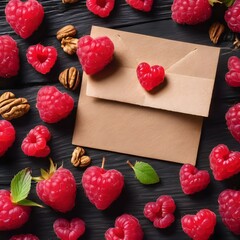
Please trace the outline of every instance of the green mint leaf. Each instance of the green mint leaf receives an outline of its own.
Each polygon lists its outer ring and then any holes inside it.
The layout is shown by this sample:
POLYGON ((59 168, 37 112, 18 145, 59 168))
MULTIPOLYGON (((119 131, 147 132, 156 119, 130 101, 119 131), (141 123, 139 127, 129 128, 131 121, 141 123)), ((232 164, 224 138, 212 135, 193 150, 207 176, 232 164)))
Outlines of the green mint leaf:
POLYGON ((19 200, 18 205, 25 206, 39 207, 43 208, 43 206, 37 203, 27 199, 24 199, 20 201, 19 200))
POLYGON ((139 183, 146 184, 154 184, 159 182, 160 180, 159 176, 158 175, 151 165, 147 163, 143 162, 136 162, 134 166, 129 162, 128 163, 132 168, 134 171, 136 178, 141 182, 139 183))
POLYGON ((18 172, 14 177, 11 182, 11 191, 12 201, 15 203, 17 203, 25 199, 28 195, 30 191, 31 186, 31 182, 32 176, 31 178, 30 170, 26 168, 18 172))
POLYGON ((235 0, 222 0, 223 3, 228 7, 232 6, 234 4, 235 0))

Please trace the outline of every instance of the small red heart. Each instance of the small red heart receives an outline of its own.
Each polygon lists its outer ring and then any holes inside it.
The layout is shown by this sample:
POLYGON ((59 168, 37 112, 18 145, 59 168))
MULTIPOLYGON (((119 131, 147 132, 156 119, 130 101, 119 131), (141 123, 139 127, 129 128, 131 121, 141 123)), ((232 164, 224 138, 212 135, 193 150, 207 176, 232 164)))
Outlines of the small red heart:
POLYGON ((138 10, 148 12, 151 10, 153 2, 153 0, 126 0, 127 3, 132 7, 138 10))
POLYGON ((143 62, 139 64, 136 71, 137 71, 137 76, 139 80, 140 83, 145 90, 149 91, 161 84, 164 80, 165 76, 165 71, 163 67, 158 65, 155 65, 151 67, 150 66, 148 63, 144 62, 143 62))
POLYGON ((76 240, 84 234, 85 230, 85 222, 79 218, 75 218, 73 219, 69 222, 68 220, 61 218, 59 218, 54 222, 53 227, 55 233, 59 239, 64 240, 76 240))

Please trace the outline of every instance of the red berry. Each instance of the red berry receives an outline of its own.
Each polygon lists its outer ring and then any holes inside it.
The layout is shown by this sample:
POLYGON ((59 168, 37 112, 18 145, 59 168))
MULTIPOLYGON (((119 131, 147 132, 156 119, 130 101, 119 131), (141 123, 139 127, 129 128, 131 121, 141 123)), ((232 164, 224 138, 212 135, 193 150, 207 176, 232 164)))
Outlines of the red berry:
POLYGON ((64 240, 76 240, 80 238, 84 233, 85 231, 85 222, 79 218, 75 218, 73 219, 69 222, 68 220, 61 218, 59 218, 54 222, 53 227, 55 233, 59 239, 64 240))
POLYGON ((38 240, 40 239, 36 236, 31 234, 22 234, 18 235, 15 235, 10 238, 10 240, 38 240))
POLYGON ((112 202, 116 200, 119 196, 121 192, 124 185, 124 178, 122 174, 118 171, 114 169, 108 170, 103 169, 104 161, 103 162, 102 167, 94 166, 87 168, 83 174, 82 179, 82 184, 83 188, 85 191, 86 195, 90 201, 91 203, 95 205, 97 209, 102 210, 104 210, 110 206, 112 202))
POLYGON ((21 206, 12 202, 11 199, 11 195, 9 191, 5 190, 0 190, 0 231, 4 231, 7 230, 7 231, 19 228, 23 225, 28 221, 31 209, 30 207, 26 206, 21 206))
POLYGON ((13 126, 9 121, 5 120, 0 120, 0 157, 4 155, 9 148, 11 147, 15 140, 15 134, 16 136, 15 130, 13 126))
POLYGON ((137 72, 137 76, 139 80, 140 83, 145 90, 150 91, 154 88, 161 84, 164 80, 165 74, 164 68, 162 66, 156 65, 149 67, 151 66, 147 63, 143 62, 139 64, 136 71, 137 72))
POLYGON ((5 10, 6 18, 7 21, 16 33, 20 36, 25 39, 32 35, 34 31, 38 28, 42 21, 44 16, 44 10, 42 6, 38 1, 34 0, 29 0, 25 1, 19 0, 9 0, 9 1, 6 6, 5 10))
POLYGON ((43 74, 45 74, 49 72, 54 65, 57 59, 57 51, 55 47, 51 46, 46 46, 46 47, 40 44, 38 44, 36 45, 31 46, 27 49, 27 53, 26 55, 28 63, 32 65, 35 70, 43 74))
POLYGON ((228 178, 240 172, 240 152, 234 152, 229 150, 227 146, 223 144, 220 144, 215 147, 212 150, 209 157, 210 161, 210 168, 212 169, 213 175, 216 180, 223 180, 228 178))
POLYGON ((207 187, 210 182, 210 176, 207 170, 198 170, 197 168, 190 164, 184 164, 181 168, 179 173, 180 181, 182 189, 185 194, 193 194, 197 192, 201 191, 207 187))
POLYGON ((236 0, 232 6, 228 8, 228 9, 225 13, 224 17, 226 22, 227 22, 228 27, 234 32, 240 33, 240 0, 236 0))
POLYGON ((55 123, 67 117, 71 112, 74 106, 74 101, 72 97, 69 94, 60 92, 56 87, 52 86, 45 86, 39 89, 37 96, 37 102, 36 106, 39 112, 40 117, 44 122, 51 123, 55 123))
POLYGON ((34 179, 37 181, 36 190, 38 197, 47 205, 51 207, 55 210, 64 213, 72 210, 75 205, 76 191, 76 182, 74 177, 72 173, 67 169, 62 167, 58 168, 54 165, 52 160, 49 171, 44 171, 42 176, 34 179))
POLYGON ((233 137, 239 142, 240 142, 240 103, 237 103, 237 104, 230 107, 225 115, 226 123, 229 130, 233 137))
POLYGON ((175 202, 174 201, 172 197, 167 195, 162 195, 155 201, 157 202, 149 202, 145 205, 144 210, 144 216, 150 220, 156 228, 165 228, 171 225, 175 220, 174 212, 176 208, 175 202))
POLYGON ((0 72, 0 77, 5 78, 9 78, 17 75, 19 70, 19 52, 16 41, 8 35, 3 35, 1 36, 0 37, 0 67, 1 65, 0 72))
POLYGON ((108 240, 124 239, 129 240, 142 240, 144 235, 142 228, 137 218, 129 214, 124 214, 120 216, 115 220, 115 228, 109 228, 105 233, 105 239, 108 240))
POLYGON ((115 4, 115 0, 86 0, 86 5, 89 11, 90 11, 96 15, 97 15, 103 18, 108 17, 109 15, 113 9, 115 4))
POLYGON ((176 22, 180 24, 185 24, 194 25, 203 22, 207 20, 211 17, 212 9, 210 3, 209 5, 209 0, 194 0, 196 1, 188 0, 174 0, 171 8, 172 12, 172 19, 176 22))
POLYGON ((240 235, 240 204, 239 206, 240 200, 240 191, 233 190, 229 189, 225 189, 227 190, 222 191, 219 196, 218 198, 219 208, 219 212, 223 222, 227 227, 230 231, 237 235, 240 235))
POLYGON ((47 146, 47 141, 49 141, 51 137, 51 135, 49 131, 46 126, 41 125, 39 125, 32 129, 30 131, 24 139, 21 146, 23 152, 28 156, 41 157, 45 157, 49 155, 50 151, 50 149, 48 145, 47 146))
POLYGON ((225 78, 226 81, 229 86, 236 87, 240 87, 240 58, 239 58, 236 56, 231 56, 228 60, 228 67, 229 71, 226 73, 225 78))
POLYGON ((153 3, 153 0, 126 0, 126 1, 132 8, 142 11, 147 12, 151 11, 153 3))
POLYGON ((77 54, 80 62, 84 71, 89 75, 92 75, 100 71, 107 65, 110 63, 113 57, 114 49, 114 45, 112 41, 106 36, 93 39, 91 36, 87 35, 82 37, 81 37, 78 42, 77 54))
POLYGON ((216 217, 215 213, 207 209, 202 209, 195 215, 186 215, 182 217, 181 222, 183 231, 191 238, 194 240, 208 240, 211 235, 213 234, 216 223, 216 217))

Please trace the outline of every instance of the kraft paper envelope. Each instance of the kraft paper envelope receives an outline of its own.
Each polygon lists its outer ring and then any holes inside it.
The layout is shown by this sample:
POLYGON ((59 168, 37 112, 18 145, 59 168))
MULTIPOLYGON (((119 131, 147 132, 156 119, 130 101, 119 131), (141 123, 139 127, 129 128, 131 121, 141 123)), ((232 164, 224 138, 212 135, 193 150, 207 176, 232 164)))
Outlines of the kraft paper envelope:
POLYGON ((81 88, 72 143, 76 145, 124 153, 156 159, 182 163, 196 163, 197 153, 200 139, 203 116, 207 116, 210 105, 219 52, 218 48, 209 47, 157 38, 98 27, 93 27, 91 33, 93 37, 106 35, 114 42, 115 50, 114 59, 111 64, 100 73, 90 77, 84 73, 81 88), (143 60, 151 64, 160 64, 166 68, 167 83, 154 92, 148 93, 141 86, 135 76, 136 65, 143 60), (161 55, 156 49, 162 49, 161 55), (165 44, 164 48, 157 46, 165 44), (188 91, 192 88, 194 92, 188 91), (198 58, 199 53, 202 59, 198 58), (195 69, 195 74, 191 69, 195 69), (190 61, 189 56, 192 56, 190 61))

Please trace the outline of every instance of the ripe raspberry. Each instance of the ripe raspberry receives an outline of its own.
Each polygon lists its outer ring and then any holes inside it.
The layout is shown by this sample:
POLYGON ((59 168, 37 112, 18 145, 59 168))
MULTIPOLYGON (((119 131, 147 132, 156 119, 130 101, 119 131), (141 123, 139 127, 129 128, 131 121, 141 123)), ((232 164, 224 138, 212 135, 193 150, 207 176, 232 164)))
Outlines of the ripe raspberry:
POLYGON ((49 141, 51 137, 51 135, 47 127, 46 127, 42 125, 39 125, 34 128, 30 130, 30 131, 24 139, 21 146, 22 150, 27 156, 40 157, 45 157, 49 155, 50 151, 50 149, 48 145, 47 146, 47 141, 49 141))
POLYGON ((175 220, 174 212, 176 208, 175 202, 174 201, 171 196, 166 195, 162 195, 155 201, 157 202, 149 202, 145 205, 144 210, 144 216, 150 220, 156 228, 165 228, 171 225, 175 220))
POLYGON ((154 88, 156 87, 164 81, 165 73, 164 69, 162 66, 156 65, 149 67, 151 66, 147 63, 143 62, 139 64, 136 71, 137 72, 137 76, 139 80, 140 83, 145 90, 150 91, 154 88))
POLYGON ((227 190, 222 191, 219 196, 218 198, 219 208, 219 212, 223 222, 227 227, 230 231, 237 235, 240 235, 240 204, 239 206, 240 198, 240 191, 233 190, 229 189, 225 189, 227 190))
POLYGON ((83 188, 85 191, 86 195, 90 201, 91 203, 95 205, 97 209, 102 210, 104 210, 108 208, 111 204, 114 201, 118 198, 121 192, 124 185, 124 178, 122 174, 118 171, 114 169, 109 170, 105 170, 104 167, 104 161, 103 159, 102 167, 94 166, 87 168, 83 174, 82 179, 82 184, 83 188))
POLYGON ((207 209, 202 209, 195 215, 186 215, 182 217, 181 222, 183 231, 191 238, 194 240, 208 240, 211 235, 213 234, 216 223, 216 217, 215 213, 207 209))
POLYGON ((228 67, 229 71, 226 73, 225 78, 226 81, 229 86, 236 87, 240 87, 240 58, 239 58, 236 56, 231 56, 228 60, 228 67))
POLYGON ((108 240, 122 239, 133 240, 142 240, 144 235, 142 228, 137 218, 129 214, 124 214, 120 216, 115 220, 115 228, 109 228, 105 233, 105 239, 108 240))
POLYGON ((113 9, 115 4, 115 0, 86 0, 86 5, 89 11, 90 11, 96 15, 97 15, 103 18, 108 17, 109 15, 113 9))
POLYGON ((53 227, 55 233, 59 239, 64 240, 76 240, 80 238, 84 233, 85 231, 85 222, 79 218, 75 218, 73 219, 69 222, 68 220, 61 218, 59 218, 54 222, 53 227))
POLYGON ((55 123, 67 117, 71 112, 74 106, 74 101, 72 97, 69 94, 60 92, 56 87, 52 86, 44 86, 38 91, 37 98, 37 102, 36 106, 39 112, 40 117, 44 122, 51 123, 55 123))
POLYGON ((26 55, 28 63, 32 65, 35 70, 43 74, 45 74, 49 72, 54 65, 57 59, 57 51, 55 47, 51 46, 46 46, 46 47, 40 44, 38 44, 36 45, 31 46, 27 49, 27 53, 26 55))
POLYGON ((185 194, 193 194, 197 192, 201 191, 207 187, 210 182, 210 176, 207 170, 198 170, 197 168, 190 164, 184 164, 181 168, 179 173, 180 181, 182 189, 185 194))
POLYGON ((132 8, 142 11, 147 12, 151 11, 153 2, 153 0, 126 0, 126 1, 132 8))
POLYGON ((210 3, 209 5, 209 0, 198 0, 194 1, 190 0, 174 0, 171 8, 172 12, 172 19, 176 22, 180 24, 184 24, 193 25, 203 22, 207 20, 211 17, 212 9, 210 3))
POLYGON ((5 10, 6 18, 7 21, 16 33, 20 36, 25 39, 32 35, 35 30, 39 27, 43 19, 44 15, 44 10, 42 6, 38 1, 34 0, 29 0, 25 1, 19 0, 9 0, 9 1, 6 6, 5 10))
POLYGON ((226 123, 229 130, 233 137, 239 142, 240 142, 240 103, 237 103, 237 104, 230 107, 225 115, 226 123))
POLYGON ((31 234, 22 234, 18 235, 15 235, 10 238, 10 240, 38 240, 40 239, 36 236, 31 234))
POLYGON ((80 62, 84 71, 89 75, 92 75, 100 71, 107 65, 111 62, 113 56, 114 50, 114 45, 112 41, 107 37, 106 36, 93 39, 91 36, 87 35, 82 37, 81 37, 78 42, 77 54, 80 62))
POLYGON ((15 130, 13 126, 9 121, 5 120, 0 120, 0 157, 4 155, 9 148, 11 147, 15 140, 15 134, 16 136, 15 130))
POLYGON ((228 8, 228 10, 226 11, 224 16, 225 20, 226 21, 228 26, 233 32, 240 33, 240 0, 236 0, 232 6, 228 8))
POLYGON ((64 213, 70 211, 75 206, 76 190, 76 182, 74 177, 72 173, 68 169, 61 167, 57 169, 57 166, 53 164, 52 159, 51 161, 49 172, 45 171, 41 171, 43 176, 37 177, 32 178, 37 181, 36 190, 38 197, 47 205, 51 207, 55 210, 64 213))
POLYGON ((223 180, 228 178, 240 172, 240 152, 234 152, 229 150, 227 146, 223 144, 220 144, 215 147, 212 150, 209 157, 210 161, 210 168, 212 169, 213 175, 216 180, 223 180))
POLYGON ((8 35, 4 35, 0 36, 0 67, 1 65, 0 72, 0 77, 5 78, 9 78, 17 75, 19 70, 19 51, 17 45, 17 44, 14 39, 13 39, 8 35))

